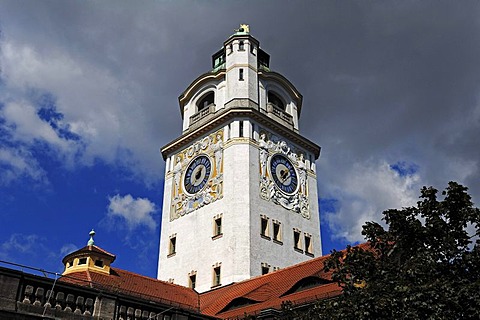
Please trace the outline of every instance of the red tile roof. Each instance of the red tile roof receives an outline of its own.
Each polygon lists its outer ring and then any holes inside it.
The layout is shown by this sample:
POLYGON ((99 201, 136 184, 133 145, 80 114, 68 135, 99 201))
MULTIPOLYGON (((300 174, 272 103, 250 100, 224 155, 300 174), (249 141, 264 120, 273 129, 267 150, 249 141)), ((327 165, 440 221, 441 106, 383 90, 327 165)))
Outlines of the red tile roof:
MULTIPOLYGON (((341 294, 341 288, 335 283, 331 282, 331 273, 325 273, 323 269, 324 263, 329 256, 323 256, 302 263, 247 280, 222 287, 199 294, 192 289, 151 278, 116 268, 111 268, 111 275, 86 271, 75 272, 62 277, 60 281, 86 286, 115 293, 120 292, 129 295, 201 313, 205 315, 225 319, 232 319, 241 318, 246 314, 258 314, 261 310, 270 309, 279 309, 283 302, 290 301, 295 305, 299 305, 322 299, 334 297, 341 294)), ((364 249, 368 249, 369 244, 365 243, 358 246, 364 249)))
POLYGON ((115 293, 120 292, 127 295, 136 296, 148 300, 196 311, 199 311, 198 293, 191 289, 137 274, 127 271, 115 268, 111 268, 110 275, 101 273, 85 271, 80 271, 63 276, 60 280, 61 281, 115 293))
POLYGON ((204 314, 221 318, 226 319, 242 317, 246 314, 255 314, 264 309, 273 308, 279 309, 284 301, 290 301, 295 304, 301 304, 323 298, 333 297, 341 294, 341 288, 335 283, 330 283, 331 275, 324 272, 323 269, 324 262, 329 256, 325 256, 314 259, 264 275, 223 287, 207 292, 200 294, 200 311, 204 314), (317 278, 319 283, 314 287, 295 290, 288 294, 289 290, 301 281, 310 277, 317 278), (233 300, 241 297, 246 298, 250 300, 250 304, 233 308, 230 310, 224 310, 233 300))
POLYGON ((64 264, 70 259, 77 256, 83 256, 88 255, 92 253, 95 253, 101 256, 108 258, 110 262, 112 262, 116 259, 115 255, 110 253, 99 247, 94 245, 88 245, 84 247, 65 256, 62 260, 64 264))

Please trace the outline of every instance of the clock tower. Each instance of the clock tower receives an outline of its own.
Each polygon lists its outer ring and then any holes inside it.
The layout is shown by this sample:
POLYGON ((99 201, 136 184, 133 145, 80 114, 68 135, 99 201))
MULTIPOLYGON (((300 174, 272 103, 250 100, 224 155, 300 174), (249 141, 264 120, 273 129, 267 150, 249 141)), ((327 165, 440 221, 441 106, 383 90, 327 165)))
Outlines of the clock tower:
POLYGON ((194 80, 178 99, 183 120, 183 133, 161 149, 166 165, 158 274, 159 279, 194 288, 200 292, 277 270, 321 255, 321 245, 315 162, 320 153, 320 147, 299 134, 299 118, 302 107, 302 96, 290 81, 280 74, 270 70, 270 56, 260 48, 258 40, 250 35, 248 25, 242 26, 225 41, 222 48, 212 56, 212 69, 194 80))

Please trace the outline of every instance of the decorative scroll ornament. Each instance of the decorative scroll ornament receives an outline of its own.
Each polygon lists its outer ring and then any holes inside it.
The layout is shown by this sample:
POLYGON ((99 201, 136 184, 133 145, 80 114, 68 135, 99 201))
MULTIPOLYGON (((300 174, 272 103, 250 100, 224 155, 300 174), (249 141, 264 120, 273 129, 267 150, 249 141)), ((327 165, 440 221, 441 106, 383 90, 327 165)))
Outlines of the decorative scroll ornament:
POLYGON ((183 150, 174 156, 175 162, 173 170, 172 200, 170 220, 173 220, 185 215, 197 209, 207 205, 223 197, 223 130, 220 130, 195 142, 189 147, 183 150), (184 177, 186 169, 192 160, 201 154, 211 159, 213 166, 207 182, 203 188, 194 194, 190 194, 185 190, 184 183, 184 177))
POLYGON ((301 214, 305 219, 310 219, 310 215, 308 199, 307 170, 307 165, 304 159, 304 154, 300 151, 292 151, 292 147, 288 146, 287 142, 281 140, 275 141, 274 135, 267 142, 267 134, 262 132, 258 141, 259 149, 260 175, 260 197, 266 201, 270 201, 296 213, 301 214), (277 154, 281 154, 288 158, 295 168, 298 175, 298 189, 292 195, 282 191, 274 181, 271 173, 269 169, 269 165, 272 157, 277 154))

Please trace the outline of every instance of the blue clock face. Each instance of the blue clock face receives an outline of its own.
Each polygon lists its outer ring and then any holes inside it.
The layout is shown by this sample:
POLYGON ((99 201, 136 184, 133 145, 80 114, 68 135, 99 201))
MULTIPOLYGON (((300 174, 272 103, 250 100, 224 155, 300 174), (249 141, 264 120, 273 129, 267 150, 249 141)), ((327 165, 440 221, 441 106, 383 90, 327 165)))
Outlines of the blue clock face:
POLYGON ((184 185, 185 191, 190 194, 194 194, 203 189, 207 182, 210 176, 212 166, 210 159, 206 156, 199 156, 192 160, 187 169, 185 173, 184 181, 184 185))
POLYGON ((298 180, 297 175, 295 169, 293 165, 288 158, 281 154, 273 155, 270 161, 270 171, 273 179, 276 184, 280 189, 282 191, 288 194, 294 194, 297 190, 298 184, 298 180))

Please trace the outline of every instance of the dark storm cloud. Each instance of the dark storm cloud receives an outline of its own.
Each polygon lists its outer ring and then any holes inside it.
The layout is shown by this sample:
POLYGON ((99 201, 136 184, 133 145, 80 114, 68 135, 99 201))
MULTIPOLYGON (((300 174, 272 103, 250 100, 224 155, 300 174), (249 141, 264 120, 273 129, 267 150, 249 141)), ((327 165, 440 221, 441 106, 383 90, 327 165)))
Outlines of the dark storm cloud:
MULTIPOLYGON (((181 122, 177 97, 198 75, 209 70, 211 56, 240 23, 249 23, 252 33, 271 56, 271 67, 291 80, 305 97, 300 126, 302 133, 323 147, 318 166, 320 196, 338 199, 345 207, 358 210, 357 219, 377 218, 384 206, 402 206, 418 194, 419 185, 430 184, 442 189, 450 179, 468 184, 478 200, 480 191, 479 160, 480 109, 479 104, 480 70, 480 4, 475 1, 153 1, 146 2, 45 1, 4 1, 0 6, 2 41, 28 45, 40 53, 60 52, 79 65, 85 65, 116 81, 112 86, 121 99, 112 99, 124 108, 111 107, 111 113, 126 121, 119 121, 126 147, 131 149, 143 175, 153 171, 159 180, 164 168, 157 149, 180 134, 181 122), (410 181, 396 175, 388 166, 400 162, 412 163, 419 168, 410 181), (370 192, 360 193, 353 187, 357 184, 370 192), (405 198, 400 201, 392 195, 396 192, 405 198)), ((351 239, 359 239, 359 223, 349 223, 352 217, 341 210, 337 217, 330 220, 339 235, 351 239)), ((66 120, 79 109, 65 107, 66 120)), ((100 76, 89 81, 108 82, 100 76)), ((116 145, 114 139, 101 142, 116 145)), ((86 97, 89 90, 79 88, 86 97)), ((48 88, 55 92, 56 85, 48 88)))

